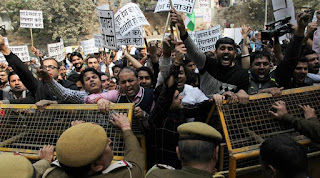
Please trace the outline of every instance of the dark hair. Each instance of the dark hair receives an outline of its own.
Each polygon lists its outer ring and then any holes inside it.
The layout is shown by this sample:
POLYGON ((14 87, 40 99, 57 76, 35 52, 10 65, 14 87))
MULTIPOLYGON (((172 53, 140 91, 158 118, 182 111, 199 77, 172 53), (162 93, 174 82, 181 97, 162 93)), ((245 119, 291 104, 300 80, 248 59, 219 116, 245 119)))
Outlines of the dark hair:
POLYGON ((80 54, 82 53, 76 52, 72 52, 70 56, 69 61, 72 62, 72 58, 75 56, 79 57, 79 58, 83 59, 82 55, 80 54))
POLYGON ((262 58, 262 57, 266 57, 269 61, 269 62, 271 61, 270 58, 270 53, 264 50, 265 51, 260 51, 252 52, 250 55, 250 65, 252 65, 255 59, 262 58))
POLYGON ((70 167, 65 165, 60 162, 59 163, 62 169, 68 176, 76 178, 84 178, 88 177, 88 173, 91 169, 91 164, 85 165, 86 166, 76 167, 70 167))
POLYGON ((70 77, 69 75, 67 79, 72 82, 77 83, 75 82, 80 81, 80 74, 74 73, 75 74, 71 74, 70 77))
POLYGON ((83 76, 84 78, 85 73, 90 72, 90 71, 96 74, 96 76, 97 74, 99 78, 101 81, 101 76, 100 72, 99 72, 93 68, 86 68, 85 70, 81 72, 80 76, 80 80, 82 84, 83 85, 84 85, 84 81, 83 76))
MULTIPOLYGON (((10 72, 9 69, 5 69, 4 71, 4 69, 0 69, 0 72, 5 72, 8 76, 10 72)), ((9 77, 8 78, 9 80, 9 77)))
POLYGON ((228 44, 233 45, 235 50, 236 50, 236 46, 237 46, 233 39, 228 37, 223 37, 225 38, 221 38, 218 40, 217 41, 215 45, 215 49, 217 50, 221 43, 222 44, 228 44))
POLYGON ((98 60, 99 56, 95 54, 88 54, 87 58, 86 59, 85 61, 88 65, 88 59, 92 58, 96 58, 98 62, 98 60))
POLYGON ((294 177, 297 175, 307 175, 308 167, 307 153, 303 146, 294 141, 290 138, 286 136, 280 135, 282 136, 276 136, 266 140, 260 147, 260 158, 261 162, 265 165, 270 165, 276 169, 285 177, 294 177))
POLYGON ((302 53, 302 57, 303 56, 314 54, 317 54, 316 51, 312 50, 311 48, 306 45, 303 47, 302 53))
POLYGON ((146 71, 149 75, 152 81, 155 80, 153 78, 153 74, 150 68, 143 66, 137 69, 137 74, 141 71, 146 71))
POLYGON ((57 67, 59 67, 56 69, 60 69, 60 65, 58 61, 54 58, 48 57, 50 58, 47 58, 43 59, 43 63, 45 61, 52 60, 56 62, 57 63, 57 67))
MULTIPOLYGON (((195 86, 197 79, 199 82, 200 76, 198 73, 191 72, 187 72, 186 79, 186 80, 185 84, 192 85, 190 86, 195 86)), ((196 87, 198 87, 197 85, 196 87)))
POLYGON ((308 63, 308 60, 303 56, 298 59, 296 66, 298 63, 298 62, 307 63, 308 63))
POLYGON ((117 67, 121 69, 122 69, 122 65, 118 64, 117 64, 112 67, 112 71, 113 73, 116 67, 117 67))
POLYGON ((136 77, 137 78, 138 78, 138 74, 137 71, 130 67, 126 67, 122 68, 118 74, 118 79, 120 75, 122 72, 128 72, 126 73, 133 72, 136 77))
POLYGON ((100 76, 106 75, 108 78, 109 80, 111 78, 109 73, 100 72, 100 76))
POLYGON ((183 164, 194 163, 207 163, 211 161, 215 153, 216 147, 217 146, 215 143, 207 141, 199 140, 179 140, 178 144, 180 152, 180 158, 183 164))
POLYGON ((11 72, 9 72, 8 76, 8 80, 10 84, 10 77, 13 75, 18 75, 13 71, 11 72))
POLYGON ((185 60, 183 60, 183 64, 186 65, 191 62, 194 62, 192 60, 185 58, 185 60))

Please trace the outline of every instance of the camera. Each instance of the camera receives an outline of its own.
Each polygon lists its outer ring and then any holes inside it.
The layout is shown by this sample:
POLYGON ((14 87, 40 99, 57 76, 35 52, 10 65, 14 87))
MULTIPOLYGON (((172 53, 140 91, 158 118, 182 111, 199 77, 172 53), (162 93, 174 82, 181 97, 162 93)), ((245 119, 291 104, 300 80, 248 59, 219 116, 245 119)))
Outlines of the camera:
POLYGON ((268 23, 266 26, 267 30, 265 30, 261 31, 261 36, 262 40, 269 40, 273 38, 274 37, 279 37, 287 33, 289 33, 293 32, 292 26, 289 22, 291 19, 291 17, 285 17, 277 21, 268 23))

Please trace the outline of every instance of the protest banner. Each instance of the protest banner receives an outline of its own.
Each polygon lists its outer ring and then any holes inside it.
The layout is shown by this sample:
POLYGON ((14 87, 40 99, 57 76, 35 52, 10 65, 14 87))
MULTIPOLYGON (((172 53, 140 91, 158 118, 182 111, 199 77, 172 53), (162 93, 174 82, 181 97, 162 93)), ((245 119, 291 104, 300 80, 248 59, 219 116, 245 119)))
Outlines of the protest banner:
POLYGON ((95 47, 95 43, 94 39, 89 39, 91 40, 86 40, 81 42, 81 45, 83 49, 84 54, 86 55, 94 53, 98 53, 99 52, 99 48, 95 47))
POLYGON ((235 42, 235 43, 239 44, 241 42, 242 38, 241 32, 241 28, 224 28, 224 35, 222 36, 232 38, 235 42))
POLYGON ((100 5, 97 9, 97 14, 99 19, 100 29, 102 37, 102 47, 103 47, 116 50, 115 49, 117 48, 116 39, 116 35, 114 17, 114 12, 111 10, 107 10, 106 8, 102 8, 100 5))
POLYGON ((115 21, 116 25, 119 29, 119 31, 121 35, 122 36, 126 35, 128 32, 133 30, 134 28, 145 25, 149 25, 149 24, 144 15, 137 4, 131 3, 129 3, 123 7, 115 13, 115 21))
POLYGON ((274 12, 275 21, 277 21, 285 17, 286 17, 290 16, 291 18, 290 23, 294 25, 298 25, 297 24, 295 17, 295 12, 292 0, 272 0, 273 10, 274 8, 273 14, 274 12))
MULTIPOLYGON (((0 62, 6 62, 6 60, 3 54, 0 52, 0 62)), ((9 43, 7 37, 4 37, 4 41, 5 45, 9 47, 9 43)))
POLYGON ((43 16, 42 11, 24 10, 20 10, 20 27, 23 28, 44 28, 43 23, 43 16))
POLYGON ((103 45, 103 39, 102 35, 98 34, 94 34, 94 43, 95 47, 99 48, 103 48, 102 43, 103 45))
POLYGON ((9 47, 12 52, 13 53, 17 55, 21 60, 23 62, 31 61, 30 60, 30 58, 27 45, 22 45, 24 46, 11 46, 9 47))
POLYGON ((199 8, 210 8, 209 4, 209 0, 199 0, 199 8))
POLYGON ((60 39, 60 42, 56 43, 49 44, 47 45, 48 47, 48 53, 49 57, 55 58, 58 62, 60 62, 64 60, 65 56, 64 48, 64 44, 62 39, 60 39))
MULTIPOLYGON (((172 0, 172 3, 175 9, 180 12, 187 13, 191 15, 193 11, 195 2, 195 0, 172 0)), ((170 11, 171 7, 170 2, 170 0, 158 0, 157 6, 156 7, 154 13, 166 11, 170 11)))
POLYGON ((74 52, 73 51, 72 46, 68 46, 66 47, 65 48, 65 52, 66 54, 74 52))
POLYGON ((142 32, 143 28, 142 30, 140 27, 138 27, 134 29, 130 31, 130 32, 123 36, 121 36, 119 31, 116 32, 117 40, 117 45, 134 45, 138 47, 142 47, 144 44, 144 40, 142 32))
POLYGON ((198 49, 202 51, 202 52, 206 52, 210 51, 214 49, 214 46, 217 40, 221 38, 222 34, 221 33, 221 27, 222 26, 218 25, 214 27, 213 27, 210 29, 198 31, 195 32, 196 39, 198 47, 198 49))

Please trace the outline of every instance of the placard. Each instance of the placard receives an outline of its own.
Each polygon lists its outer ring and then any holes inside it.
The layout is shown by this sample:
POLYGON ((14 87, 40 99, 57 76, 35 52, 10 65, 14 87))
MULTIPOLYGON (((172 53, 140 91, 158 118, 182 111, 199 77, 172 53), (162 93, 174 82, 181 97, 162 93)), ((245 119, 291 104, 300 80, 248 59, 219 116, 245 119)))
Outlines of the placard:
POLYGON ((115 50, 117 48, 115 30, 114 14, 115 13, 111 10, 100 9, 98 6, 97 10, 97 14, 99 19, 100 29, 103 41, 102 46, 110 49, 114 49, 115 50))
POLYGON ((20 10, 20 27, 23 28, 44 28, 43 23, 43 16, 42 11, 24 10, 20 10))
POLYGON ((224 28, 224 37, 227 37, 232 38, 235 42, 235 43, 239 44, 240 43, 242 39, 241 28, 224 28))
POLYGON ((55 58, 58 62, 60 62, 64 60, 65 56, 64 48, 64 44, 62 39, 60 39, 60 42, 56 43, 49 44, 47 45, 48 47, 48 53, 49 57, 55 58))
POLYGON ((217 43, 215 42, 222 37, 221 28, 221 27, 222 26, 218 25, 214 27, 213 27, 210 29, 198 31, 195 32, 196 40, 198 47, 202 52, 207 52, 212 50, 216 47, 213 46, 217 43))
POLYGON ((95 47, 99 48, 103 48, 102 43, 103 45, 103 39, 102 35, 96 34, 94 34, 94 43, 95 47))
POLYGON ((295 17, 295 13, 293 4, 292 0, 274 0, 272 1, 274 9, 277 9, 273 11, 275 12, 274 13, 275 21, 277 21, 284 18, 285 17, 291 16, 291 18, 290 23, 294 25, 298 25, 297 24, 295 17))
POLYGON ((199 7, 202 8, 210 8, 209 4, 209 0, 199 0, 199 7))
POLYGON ((149 25, 148 21, 147 20, 144 15, 140 9, 137 4, 131 3, 129 3, 123 7, 118 11, 115 14, 115 22, 117 27, 119 27, 119 31, 121 35, 122 36, 126 35, 128 32, 133 30, 134 28, 145 25, 149 25))
MULTIPOLYGON (((6 60, 3 54, 0 52, 0 62, 6 62, 6 60)), ((9 47, 9 43, 7 37, 3 37, 4 39, 4 41, 5 45, 9 47)))
POLYGON ((121 36, 119 31, 118 30, 116 34, 117 38, 117 44, 120 45, 134 45, 140 47, 144 46, 144 40, 143 36, 142 29, 139 28, 141 27, 138 27, 134 29, 126 34, 127 35, 121 36))
POLYGON ((22 45, 24 46, 11 46, 9 47, 12 52, 13 53, 17 55, 21 60, 23 62, 31 61, 30 60, 30 58, 27 45, 22 45))
MULTIPOLYGON (((172 3, 174 7, 177 11, 185 13, 192 14, 194 8, 195 0, 172 0, 172 3)), ((166 11, 170 11, 171 7, 170 2, 169 0, 158 0, 157 6, 156 7, 154 13, 166 11)))
POLYGON ((84 54, 86 55, 94 53, 98 53, 99 52, 99 48, 95 47, 95 43, 94 39, 89 39, 91 40, 86 40, 81 42, 81 45, 83 49, 84 54))

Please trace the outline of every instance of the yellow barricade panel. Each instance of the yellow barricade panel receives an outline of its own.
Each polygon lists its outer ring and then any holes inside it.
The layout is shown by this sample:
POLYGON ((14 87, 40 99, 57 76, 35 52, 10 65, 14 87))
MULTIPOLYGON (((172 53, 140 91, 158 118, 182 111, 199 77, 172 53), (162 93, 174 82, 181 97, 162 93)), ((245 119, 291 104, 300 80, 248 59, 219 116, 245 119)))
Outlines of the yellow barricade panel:
MULTIPOLYGON (((261 94, 250 96, 249 104, 245 105, 237 104, 225 104, 218 108, 218 110, 227 146, 221 147, 225 149, 221 156, 223 156, 225 161, 220 161, 220 170, 226 170, 229 168, 229 177, 235 177, 235 168, 257 165, 259 162, 258 158, 259 152, 259 147, 264 140, 279 134, 284 134, 303 144, 311 143, 309 139, 297 132, 292 128, 288 128, 286 125, 282 124, 268 113, 273 103, 280 100, 286 102, 288 113, 298 117, 304 117, 303 112, 298 105, 309 105, 317 111, 320 111, 320 86, 313 86, 309 87, 305 87, 294 89, 286 90, 282 92, 282 96, 278 97, 273 97, 269 94, 261 94), (227 155, 231 156, 228 158, 224 157, 227 155)), ((310 152, 317 151, 308 149, 310 152)))
POLYGON ((133 104, 112 104, 108 113, 102 113, 98 111, 97 105, 52 105, 47 107, 43 112, 36 109, 35 105, 1 105, 0 116, 0 151, 11 152, 18 152, 26 155, 32 159, 36 159, 39 149, 48 144, 55 145, 59 137, 65 130, 71 126, 71 122, 77 120, 82 120, 88 122, 92 122, 100 125, 106 130, 108 138, 112 140, 111 146, 114 153, 114 159, 117 160, 122 159, 124 155, 124 144, 122 136, 122 131, 118 128, 114 127, 109 121, 111 117, 111 113, 127 113, 130 121, 132 124, 132 128, 135 134, 140 135, 142 134, 142 129, 139 124, 139 121, 132 120, 133 110, 133 104))

